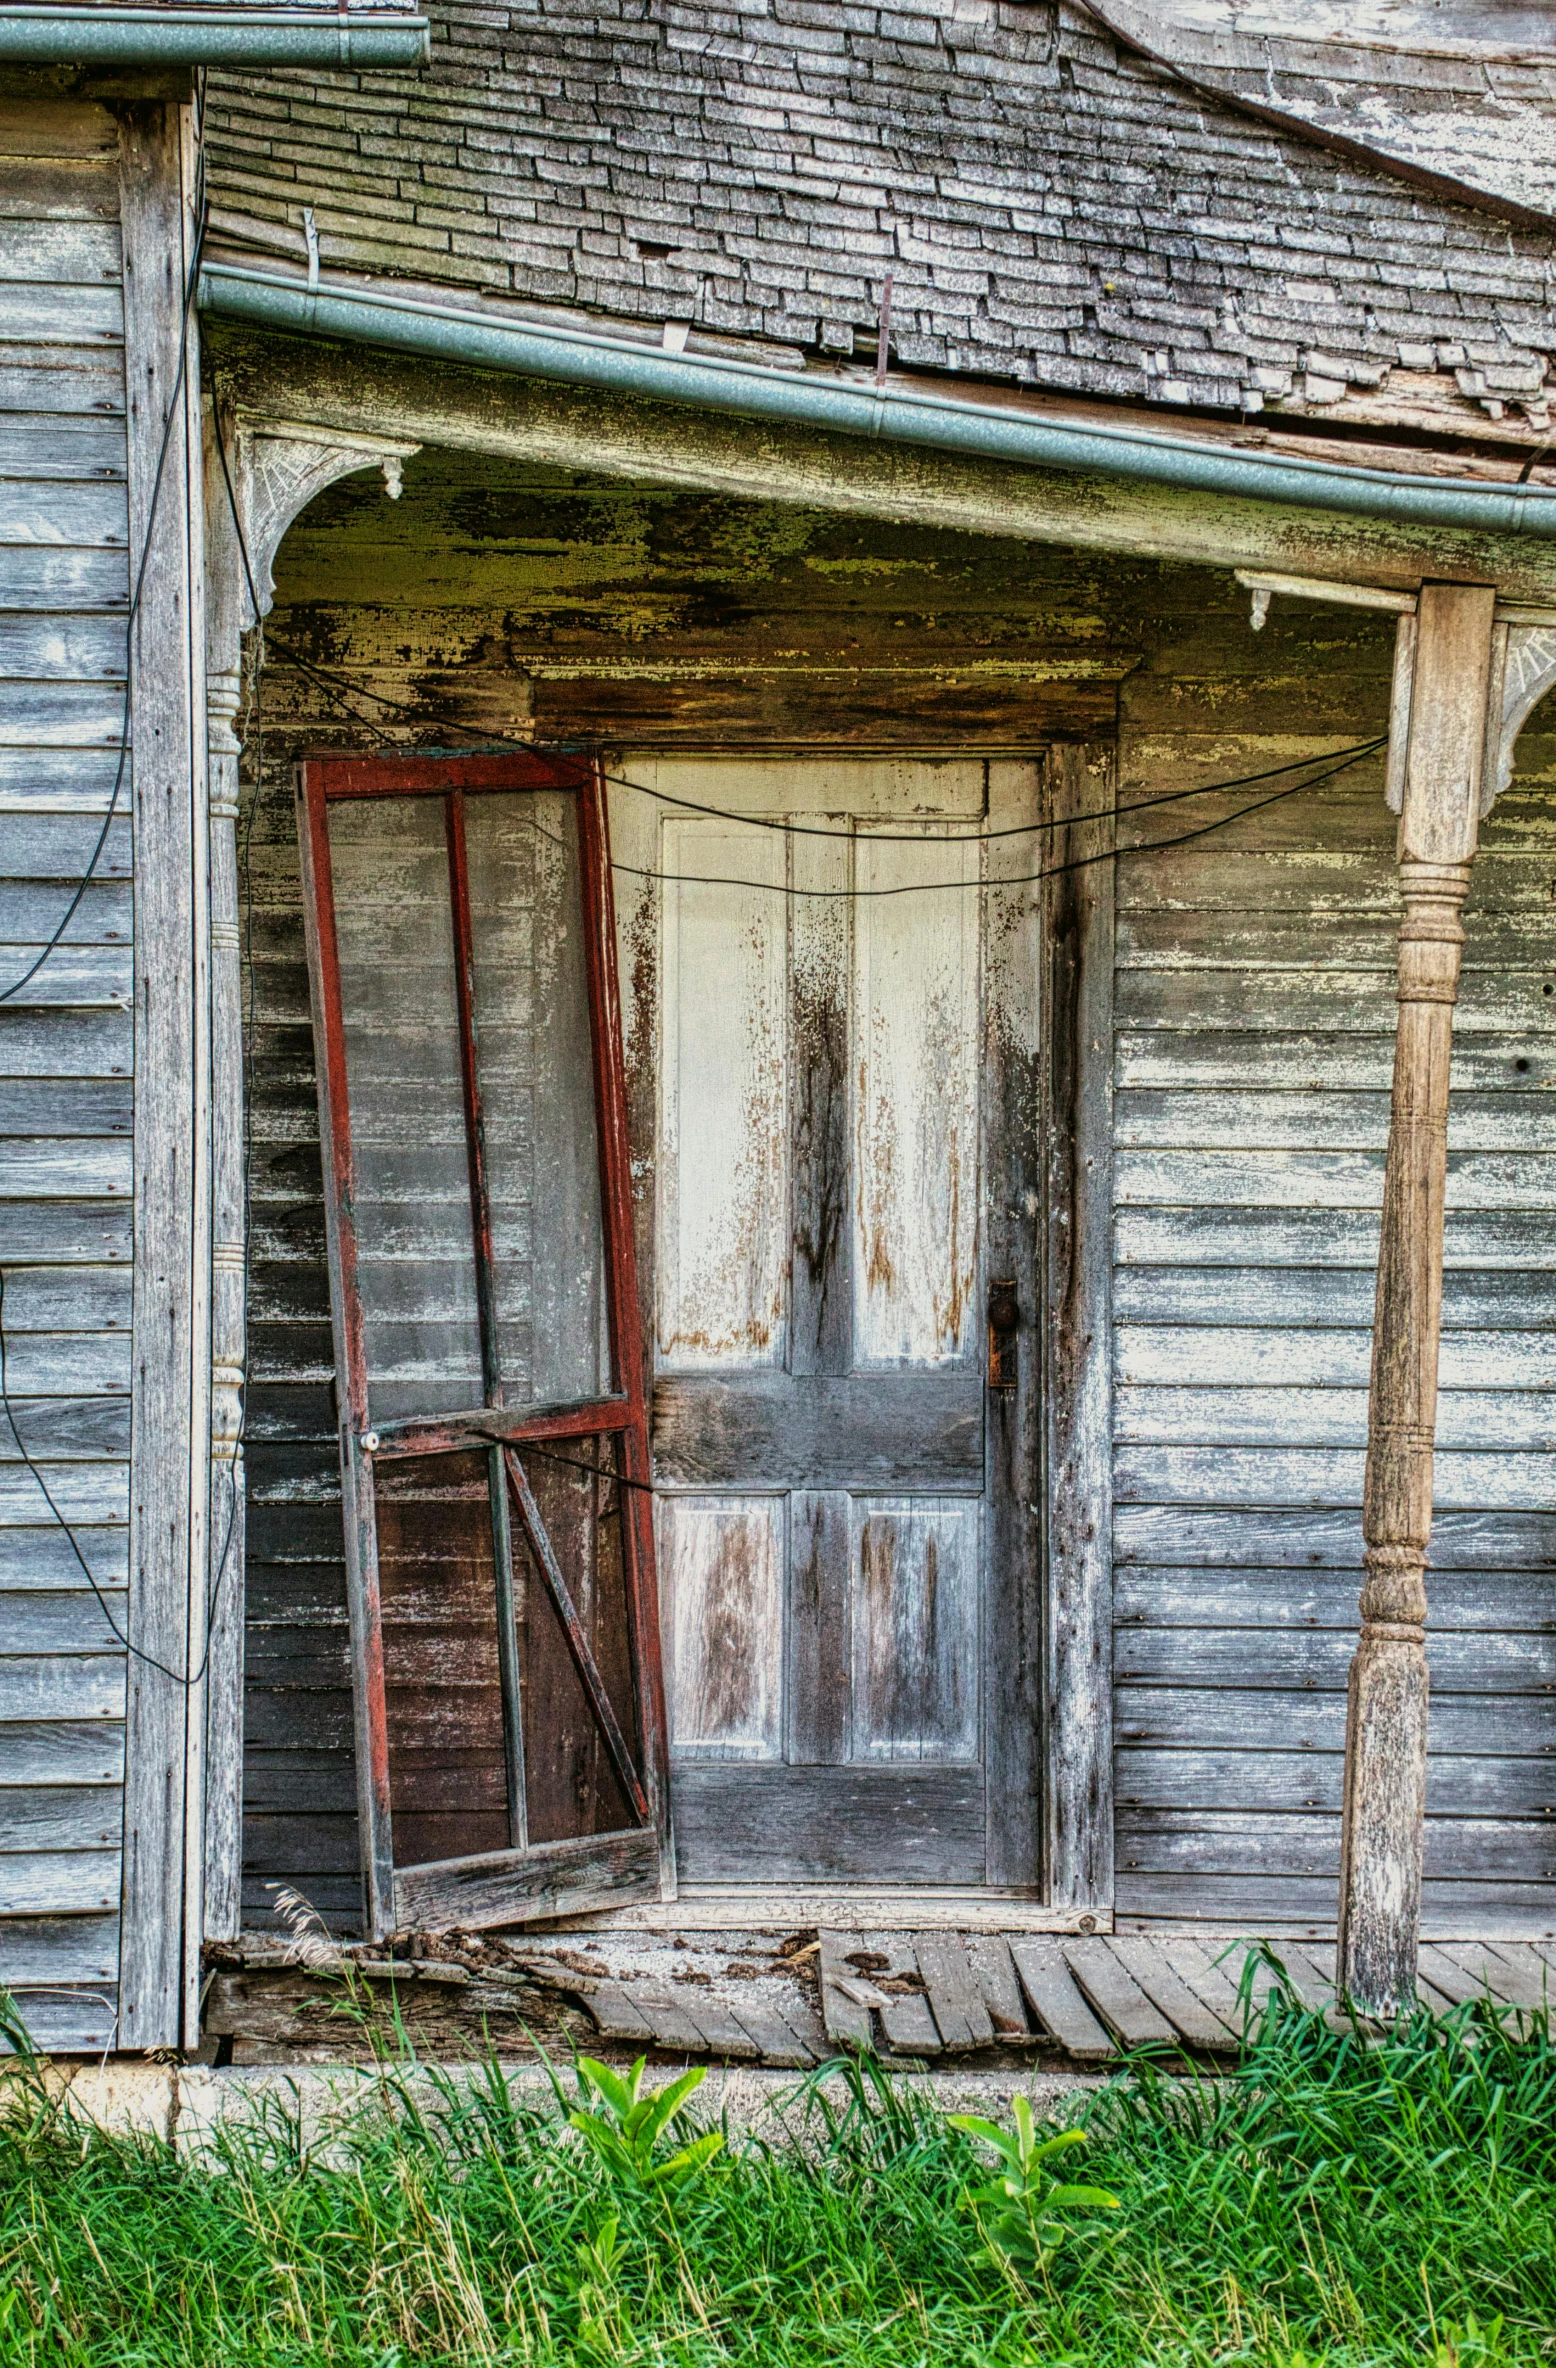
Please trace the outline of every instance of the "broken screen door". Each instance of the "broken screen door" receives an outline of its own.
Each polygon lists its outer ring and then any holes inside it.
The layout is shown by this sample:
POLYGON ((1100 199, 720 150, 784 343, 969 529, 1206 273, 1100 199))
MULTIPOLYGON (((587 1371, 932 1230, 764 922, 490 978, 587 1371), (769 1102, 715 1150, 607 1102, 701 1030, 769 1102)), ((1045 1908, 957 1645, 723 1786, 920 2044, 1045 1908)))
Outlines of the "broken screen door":
POLYGON ((654 1431, 678 1869, 683 1883, 1034 1888, 1040 1879, 1041 1619, 1036 1319, 1039 1218, 1036 977, 1039 766, 1031 763, 640 759, 625 768, 661 795, 725 810, 722 816, 664 811, 632 860, 662 875, 654 1431))
POLYGON ((321 759, 303 766, 300 811, 328 1222, 365 1879, 371 1932, 518 1922, 660 1890, 667 1831, 652 1534, 602 785, 593 767, 538 757, 321 759))

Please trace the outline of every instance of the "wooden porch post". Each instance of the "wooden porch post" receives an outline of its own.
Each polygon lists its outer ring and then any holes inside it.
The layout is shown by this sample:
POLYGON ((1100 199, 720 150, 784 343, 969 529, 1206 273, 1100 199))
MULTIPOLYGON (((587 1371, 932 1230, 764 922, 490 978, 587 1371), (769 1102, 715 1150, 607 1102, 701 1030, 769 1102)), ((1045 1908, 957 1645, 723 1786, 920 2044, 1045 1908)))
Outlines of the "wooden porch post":
MULTIPOLYGON (((1413 1996, 1420 1912, 1428 1703, 1424 1575, 1431 1527, 1452 1021, 1464 936, 1461 918, 1477 836, 1492 665, 1495 590, 1487 586, 1424 585, 1413 630, 1413 678, 1396 684, 1395 730, 1408 713, 1406 747, 1391 749, 1391 781, 1401 781, 1398 857, 1403 914, 1399 935, 1397 1035, 1376 1292, 1364 1499, 1365 1570, 1360 1635, 1349 1678, 1339 1918, 1339 1978, 1353 2005, 1368 2014, 1391 2018, 1413 1996)), ((1399 677, 1410 674, 1410 620, 1403 620, 1399 677)))

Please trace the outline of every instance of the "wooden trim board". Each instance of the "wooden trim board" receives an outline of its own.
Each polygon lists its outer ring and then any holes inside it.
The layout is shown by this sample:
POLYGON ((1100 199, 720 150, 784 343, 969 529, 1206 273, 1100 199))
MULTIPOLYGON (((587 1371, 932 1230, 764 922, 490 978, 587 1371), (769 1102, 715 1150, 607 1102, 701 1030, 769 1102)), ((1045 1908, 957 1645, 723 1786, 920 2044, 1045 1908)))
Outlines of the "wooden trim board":
POLYGON ((774 1886, 682 1892, 676 1901, 647 1903, 559 1920, 557 1930, 612 1929, 652 1931, 740 1930, 789 1932, 814 1925, 974 1932, 997 1931, 1090 1933, 1111 1931, 1111 1912, 1083 1908, 1057 1909, 992 1892, 908 1891, 867 1892, 846 1886, 797 1889, 774 1886))
POLYGON ((1112 1605, 1112 1228, 1114 864, 1094 859, 1113 843, 1113 820, 1066 818, 1099 815, 1113 803, 1115 774, 1108 750, 1060 747, 1049 755, 1049 863, 1075 865, 1045 881, 1042 1030, 1044 1483, 1046 1591, 1045 1885, 1053 1907, 1095 1913, 1112 1905, 1114 1890, 1112 1605))
POLYGON ((193 158, 188 111, 158 102, 127 105, 119 116, 131 582, 150 543, 130 652, 134 859, 134 1254, 130 1504, 129 1629, 119 2045, 130 2050, 176 2045, 197 2024, 203 1857, 204 1684, 185 1681, 202 1667, 207 1600, 210 1373, 208 866, 199 369, 195 327, 184 318, 193 158), (185 342, 187 368, 164 454, 164 423, 185 342))

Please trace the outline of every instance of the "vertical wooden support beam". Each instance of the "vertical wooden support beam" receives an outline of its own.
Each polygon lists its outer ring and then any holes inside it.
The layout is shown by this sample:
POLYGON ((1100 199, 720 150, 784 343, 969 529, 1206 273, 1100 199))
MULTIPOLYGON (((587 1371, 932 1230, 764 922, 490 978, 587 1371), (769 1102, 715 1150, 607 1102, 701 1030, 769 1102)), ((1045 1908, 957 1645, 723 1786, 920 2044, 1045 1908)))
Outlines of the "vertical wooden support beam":
POLYGON ((1044 1088, 1044 1430, 1047 1531, 1047 1893, 1051 1906, 1111 1912, 1114 1887, 1112 1732, 1111 1303, 1114 892, 1112 751, 1061 746, 1049 755, 1049 832, 1045 845, 1045 930, 1042 1029, 1044 1088))
POLYGON ((1364 1504, 1365 1569, 1359 1642, 1349 1679, 1339 1920, 1341 1984, 1355 2006, 1373 2016, 1394 2016, 1413 1996, 1420 1911, 1428 1707, 1424 1575, 1431 1528, 1452 1022, 1464 936, 1461 918, 1477 836, 1493 649, 1493 588, 1427 584, 1412 633, 1401 634, 1401 671, 1412 673, 1403 764, 1395 751, 1390 775, 1400 784, 1399 869, 1403 914, 1399 935, 1397 1036, 1375 1305, 1364 1504))
MULTIPOLYGON (((994 1673, 985 1704, 986 1879, 990 1885, 1037 1890, 1044 1874, 1045 1704, 1044 1536, 1043 1229, 1034 1219, 1043 1196, 1043 1036, 1044 886, 1027 883, 1042 836, 996 836, 984 852, 983 1114, 985 1371, 986 1617, 994 1644, 994 1673), (1017 1322, 996 1336, 986 1323, 994 1285, 1007 1285, 1017 1322), (995 1337, 1001 1342, 1000 1371, 995 1373, 995 1337)), ((995 833, 1031 825, 1042 813, 1049 768, 1039 763, 994 762, 986 768, 988 824, 995 833)))
POLYGON ((193 134, 189 111, 160 101, 126 105, 120 131, 131 571, 142 590, 130 650, 134 881, 135 1208, 130 1503, 129 1637, 123 1870, 120 2045, 131 2049, 177 2045, 196 2019, 201 1918, 204 1731, 203 1664, 208 1559, 209 1309, 209 1079, 203 565, 197 347, 185 296, 193 241, 193 134))
MULTIPOLYGON (((247 610, 240 552, 212 408, 206 414, 204 447, 210 904, 212 1213, 210 1624, 206 1697, 205 1936, 234 1939, 241 1929, 241 1816, 246 1488, 242 1442, 246 1333, 246 1231, 244 1068, 238 846, 242 630, 247 610)), ((233 423, 220 424, 235 488, 239 463, 233 423)))

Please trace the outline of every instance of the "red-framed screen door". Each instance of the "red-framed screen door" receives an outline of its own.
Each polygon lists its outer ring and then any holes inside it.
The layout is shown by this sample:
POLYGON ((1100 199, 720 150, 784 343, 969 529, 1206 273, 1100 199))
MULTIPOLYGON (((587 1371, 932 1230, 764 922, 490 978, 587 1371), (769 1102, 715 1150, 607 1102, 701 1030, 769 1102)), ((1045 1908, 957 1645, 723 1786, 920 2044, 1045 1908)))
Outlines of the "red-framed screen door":
POLYGON ((323 758, 302 765, 299 812, 323 1150, 367 1911, 375 1938, 398 1930, 508 1923, 662 1891, 671 1866, 650 1493, 603 780, 588 761, 515 756, 323 758))

